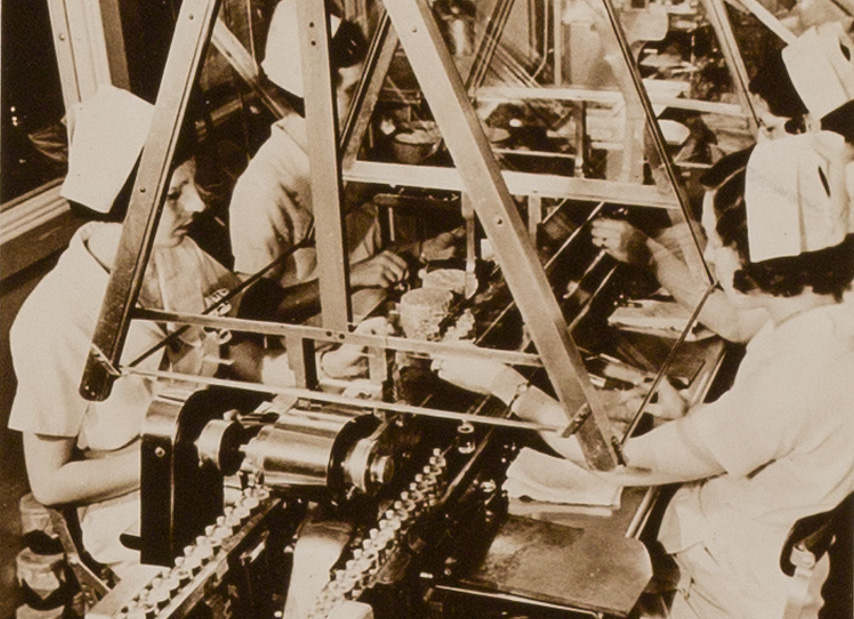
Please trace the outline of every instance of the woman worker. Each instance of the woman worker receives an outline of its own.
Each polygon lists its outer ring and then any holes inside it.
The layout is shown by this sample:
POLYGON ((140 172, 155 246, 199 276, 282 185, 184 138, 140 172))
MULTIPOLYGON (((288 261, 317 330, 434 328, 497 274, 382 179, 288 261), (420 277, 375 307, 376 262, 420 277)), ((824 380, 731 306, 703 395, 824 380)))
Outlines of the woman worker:
MULTIPOLYGON (((746 309, 762 308, 770 318, 750 342, 732 388, 719 399, 686 412, 672 411, 673 420, 623 444, 626 467, 604 474, 625 485, 651 485, 686 482, 671 500, 660 527, 659 540, 680 566, 681 578, 670 616, 677 618, 781 618, 790 582, 777 565, 789 529, 799 518, 831 510, 854 489, 854 385, 854 314, 839 298, 854 275, 854 237, 849 233, 850 207, 840 184, 840 162, 827 156, 822 140, 827 134, 809 134, 758 144, 747 163, 730 173, 707 203, 703 221, 710 242, 705 254, 731 303, 746 309), (796 176, 798 193, 779 191, 781 177, 796 176)), ((493 394, 511 404, 516 415, 558 425, 563 414, 558 405, 539 390, 521 388, 526 381, 512 369, 498 364, 477 365, 459 358, 439 359, 439 376, 464 387, 493 394)), ((550 442, 564 453, 577 451, 576 441, 553 437, 550 442)))
MULTIPOLYGON (((840 23, 829 22, 808 29, 782 50, 770 55, 766 65, 757 73, 751 85, 769 112, 763 118, 766 127, 779 126, 791 118, 806 115, 806 124, 839 134, 850 144, 854 144, 854 121, 854 45, 840 23)), ((594 244, 604 249, 618 260, 648 268, 654 273, 661 284, 677 301, 690 308, 696 307, 705 294, 705 284, 696 280, 687 266, 669 247, 674 244, 675 235, 688 233, 676 225, 653 239, 623 220, 601 218, 593 222, 591 230, 594 244)), ((713 291, 701 309, 700 322, 726 339, 735 342, 748 342, 769 319, 762 308, 748 310, 734 306, 721 291, 713 291)), ((749 149, 733 155, 728 162, 707 174, 703 182, 712 193, 741 162, 749 156, 749 149)), ((852 156, 849 150, 838 155, 851 162, 852 156)), ((854 185, 854 167, 848 172, 850 184, 854 185)), ((844 151, 841 140, 833 139, 840 144, 833 147, 844 151)), ((785 130, 767 135, 786 135, 785 130)))
MULTIPOLYGON (((290 319, 306 318, 319 312, 319 287, 316 279, 317 253, 311 244, 300 248, 315 223, 303 98, 304 94, 296 0, 280 0, 272 18, 262 66, 267 76, 292 104, 294 110, 272 125, 270 136, 261 146, 236 184, 229 208, 229 225, 235 272, 246 276, 259 272, 278 258, 283 260, 265 276, 278 283, 278 287, 264 280, 246 295, 247 309, 241 311, 247 318, 290 319)), ((367 201, 350 210, 344 219, 355 314, 361 317, 376 304, 377 290, 391 288, 408 277, 407 255, 425 260, 440 260, 453 257, 463 236, 463 229, 443 233, 422 242, 382 249, 377 208, 367 201)), ((360 77, 367 44, 358 25, 332 16, 330 54, 339 117, 343 120, 360 77)))
MULTIPOLYGON (((91 222, 77 231, 55 268, 44 277, 20 309, 10 333, 13 362, 18 382, 8 427, 22 432, 27 472, 34 499, 46 505, 71 504, 79 506, 84 546, 97 561, 109 565, 120 575, 126 566, 139 562, 136 553, 121 546, 118 536, 135 525, 139 519, 138 488, 140 480, 140 428, 157 385, 148 380, 125 376, 117 379, 109 398, 102 402, 87 401, 79 395, 78 388, 121 232, 121 223, 91 222)), ((196 158, 189 158, 173 170, 139 301, 145 307, 200 314, 213 300, 217 292, 236 284, 236 277, 197 246, 187 234, 188 226, 206 208, 194 180, 197 176, 196 158)), ((156 370, 167 361, 175 371, 190 373, 212 373, 218 366, 219 341, 192 327, 170 346, 140 362, 140 367, 156 370)), ((240 342, 236 373, 255 380, 265 371, 268 382, 287 381, 290 375, 284 358, 264 358, 251 342, 240 342)), ((121 362, 129 363, 166 337, 166 325, 148 321, 132 322, 121 362)))

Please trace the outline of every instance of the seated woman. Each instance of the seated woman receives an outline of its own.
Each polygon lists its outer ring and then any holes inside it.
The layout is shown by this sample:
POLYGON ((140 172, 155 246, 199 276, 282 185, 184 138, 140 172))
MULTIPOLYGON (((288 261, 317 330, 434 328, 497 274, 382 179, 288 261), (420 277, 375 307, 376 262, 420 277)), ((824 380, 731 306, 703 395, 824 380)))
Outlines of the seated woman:
MULTIPOLYGON (((680 567, 681 578, 671 614, 675 618, 781 618, 790 580, 779 570, 779 556, 790 527, 801 517, 831 510, 854 489, 854 385, 854 317, 849 306, 840 302, 842 292, 854 276, 854 236, 848 234, 850 216, 847 197, 838 184, 840 162, 827 158, 820 142, 826 135, 810 134, 763 143, 753 151, 748 164, 730 174, 707 204, 703 219, 710 244, 705 252, 728 298, 742 309, 762 308, 770 318, 749 344, 732 388, 715 402, 699 406, 682 417, 679 410, 670 411, 675 419, 625 443, 622 451, 628 467, 604 474, 625 485, 651 485, 685 482, 667 508, 658 537, 680 567), (780 177, 797 177, 798 193, 780 192, 780 177)), ((452 382, 498 395, 520 416, 546 422, 559 411, 557 403, 531 388, 512 399, 523 379, 511 369, 495 364, 473 368, 470 362, 440 359, 438 375, 452 382)), ((577 442, 553 437, 551 442, 568 454, 577 442)))
MULTIPOLYGON (((139 521, 138 487, 140 480, 140 428, 158 384, 132 376, 118 377, 109 398, 102 402, 87 401, 79 395, 78 388, 121 233, 120 223, 93 222, 80 227, 54 269, 44 277, 21 308, 10 333, 13 362, 18 384, 8 427, 22 432, 28 477, 35 500, 47 505, 78 504, 85 549, 97 560, 120 570, 138 561, 135 553, 121 546, 117 537, 139 521)), ((186 234, 190 222, 206 208, 195 183, 196 159, 190 157, 173 171, 139 301, 145 307, 199 313, 210 304, 215 293, 236 283, 236 277, 197 246, 186 234)), ((212 373, 218 366, 219 342, 200 329, 190 328, 176 342, 141 362, 140 367, 156 370, 167 361, 175 371, 190 373, 212 373)), ((163 339, 167 331, 166 325, 147 321, 132 322, 121 362, 129 363, 163 339)), ((246 371, 251 379, 275 366, 276 376, 268 381, 288 381, 289 375, 283 359, 265 359, 257 352, 240 356, 255 363, 238 363, 237 372, 246 371)), ((241 349, 254 345, 243 341, 241 349)))
MULTIPOLYGON (((691 243, 690 239, 680 239, 679 235, 690 235, 688 225, 679 225, 668 228, 653 236, 649 236, 622 219, 598 218, 591 225, 592 242, 619 261, 649 269, 664 289, 668 291, 678 303, 692 310, 699 305, 706 295, 707 281, 696 276, 675 249, 683 242, 691 243)), ((705 300, 699 314, 699 322, 728 341, 743 343, 748 342, 768 320, 768 314, 761 308, 746 309, 734 305, 722 290, 714 290, 705 300)), ((707 190, 703 201, 708 202, 714 195, 716 190, 735 172, 744 167, 751 151, 747 149, 731 155, 724 159, 703 177, 702 181, 707 190)))
MULTIPOLYGON (((255 292, 248 292, 246 318, 302 320, 319 311, 319 289, 317 281, 317 254, 313 244, 305 243, 314 225, 314 202, 312 197, 305 115, 296 0, 281 0, 276 7, 269 31, 263 67, 267 76, 292 104, 293 110, 272 125, 270 135, 254 155, 235 186, 229 208, 229 229, 236 273, 247 277, 265 269, 275 260, 281 260, 264 275, 277 283, 279 289, 264 281, 255 292)), ((390 288, 407 278, 409 262, 406 257, 439 260, 453 257, 462 237, 462 228, 421 242, 382 248, 377 208, 371 202, 358 200, 347 209, 345 225, 354 313, 362 317, 375 306, 379 290, 390 288)), ((368 45, 358 25, 332 16, 331 62, 339 116, 343 122, 353 92, 357 86, 368 45)))
MULTIPOLYGON (((813 126, 838 134, 850 144, 854 144, 854 101, 854 44, 838 22, 828 22, 807 30, 785 48, 769 53, 764 65, 751 82, 751 87, 760 99, 760 108, 767 108, 768 114, 762 118, 765 130, 777 126, 779 130, 760 133, 760 140, 788 135, 780 127, 788 121, 813 126)), ((622 220, 602 218, 592 222, 593 242, 619 260, 649 268, 677 301, 692 309, 697 306, 705 294, 706 284, 694 278, 685 263, 668 248, 670 237, 688 232, 679 226, 666 230, 654 239, 622 220)), ((700 322, 726 339, 736 342, 748 342, 770 318, 762 308, 745 309, 736 306, 720 291, 713 291, 701 309, 700 322)), ((702 180, 709 190, 714 191, 749 155, 750 149, 734 154, 702 180)), ((850 161, 852 154, 840 152, 838 156, 850 161)), ((840 139, 833 149, 844 150, 840 139)), ((854 177, 854 169, 847 174, 854 177)))

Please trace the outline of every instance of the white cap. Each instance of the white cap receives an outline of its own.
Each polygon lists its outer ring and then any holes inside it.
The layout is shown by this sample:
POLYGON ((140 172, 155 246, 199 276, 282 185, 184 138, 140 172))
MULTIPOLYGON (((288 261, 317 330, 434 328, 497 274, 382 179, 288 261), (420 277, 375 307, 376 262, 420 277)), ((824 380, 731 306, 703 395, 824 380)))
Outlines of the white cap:
POLYGON ((108 85, 102 85, 96 94, 74 109, 69 156, 69 169, 61 189, 61 196, 102 213, 109 212, 118 194, 133 169, 147 138, 153 113, 153 106, 127 91, 108 85))
MULTIPOLYGON (((302 69, 298 24, 297 0, 281 0, 276 7, 271 21, 268 33, 264 59, 261 64, 268 78, 278 86, 299 97, 304 97, 302 69)), ((340 24, 341 20, 333 15, 330 18, 330 36, 334 36, 340 24)))
POLYGON ((853 216, 846 189, 845 167, 850 159, 843 137, 832 132, 822 131, 762 142, 755 147, 747 165, 745 195, 750 262, 755 262, 824 249, 841 243, 849 231, 853 216))
POLYGON ((854 98, 854 45, 838 22, 829 22, 816 27, 809 28, 783 50, 782 55, 791 80, 805 106, 813 117, 819 119, 854 98))

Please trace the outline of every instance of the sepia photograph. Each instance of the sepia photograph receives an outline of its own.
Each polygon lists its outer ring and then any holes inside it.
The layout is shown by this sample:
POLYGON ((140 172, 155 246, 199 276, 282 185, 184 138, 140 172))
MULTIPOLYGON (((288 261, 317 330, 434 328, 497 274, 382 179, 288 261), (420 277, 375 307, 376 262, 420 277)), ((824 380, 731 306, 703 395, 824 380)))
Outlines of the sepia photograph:
POLYGON ((0 25, 0 619, 854 619, 854 0, 3 0, 0 25))

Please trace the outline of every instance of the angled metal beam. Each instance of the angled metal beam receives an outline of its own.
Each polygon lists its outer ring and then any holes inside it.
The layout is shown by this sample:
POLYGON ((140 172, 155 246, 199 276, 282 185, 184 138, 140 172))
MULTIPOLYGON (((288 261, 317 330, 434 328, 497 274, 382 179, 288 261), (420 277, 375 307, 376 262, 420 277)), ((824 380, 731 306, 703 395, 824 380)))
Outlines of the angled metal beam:
POLYGON ((731 23, 724 4, 722 0, 702 0, 709 19, 716 34, 725 60, 732 74, 734 87, 741 104, 747 112, 747 118, 752 135, 758 134, 759 128, 758 118, 749 91, 749 78, 746 67, 741 56, 731 23))
POLYGON ((352 316, 349 289, 348 254, 341 203, 342 190, 339 163, 337 137, 338 124, 336 98, 332 78, 329 56, 330 37, 327 5, 323 0, 298 0, 298 12, 303 83, 305 98, 306 126, 318 265, 318 276, 323 326, 346 331, 352 316))
POLYGON ((785 43, 788 45, 796 40, 797 36, 775 16, 757 0, 728 0, 728 2, 737 8, 745 8, 767 28, 785 43))
POLYGON ((289 112, 291 108, 282 95, 271 86, 261 81, 259 68, 255 60, 221 18, 217 18, 211 39, 213 45, 228 62, 235 71, 257 94, 266 107, 279 119, 289 112))
MULTIPOLYGON (((544 86, 533 88, 526 86, 502 85, 498 86, 487 86, 477 89, 474 96, 480 101, 516 99, 529 100, 554 100, 596 103, 607 105, 615 105, 623 101, 623 96, 620 90, 603 88, 598 90, 569 86, 544 86)), ((739 117, 745 117, 745 109, 739 104, 688 99, 653 91, 648 94, 655 105, 685 110, 739 117)))
MULTIPOLYGON (((670 155, 649 96, 631 50, 630 44, 611 0, 602 0, 609 21, 625 66, 632 83, 634 92, 643 110, 646 122, 647 135, 651 137, 657 162, 663 170, 669 185, 675 194, 685 223, 692 221, 687 194, 670 155)), ((702 259, 701 245, 693 227, 687 224, 692 243, 682 243, 683 259, 693 272, 703 275, 710 284, 714 279, 708 267, 702 259)), ((675 224, 682 223, 671 212, 671 221, 675 224)), ((656 162, 651 161, 650 166, 654 168, 656 162)))
MULTIPOLYGON (((501 174, 512 196, 528 196, 536 193, 545 198, 571 198, 575 200, 599 202, 604 201, 615 204, 641 206, 677 210, 680 206, 673 195, 663 193, 654 185, 643 185, 613 181, 530 173, 504 170, 501 174)), ((437 190, 462 191, 465 187, 460 171, 454 168, 364 161, 355 161, 350 168, 344 170, 344 178, 349 182, 374 183, 405 187, 418 187, 437 190)))
POLYGON ((170 167, 188 103, 199 70, 204 60, 206 47, 219 5, 219 0, 183 0, 156 102, 150 131, 139 166, 108 286, 96 327, 80 388, 81 396, 91 400, 102 400, 109 396, 120 360, 131 318, 142 283, 169 183, 170 167))
POLYGON ((363 75, 352 101, 348 117, 342 134, 341 143, 344 150, 342 167, 346 169, 356 160, 376 104, 396 51, 398 40, 387 13, 383 12, 366 58, 363 75))
POLYGON ((440 32, 426 0, 388 0, 385 4, 419 84, 424 93, 481 222, 494 247, 503 273, 571 424, 578 427, 579 439, 589 464, 596 469, 613 469, 617 459, 611 439, 610 423, 595 390, 590 382, 581 358, 568 332, 566 324, 517 209, 505 184, 452 58, 445 46, 440 32))

